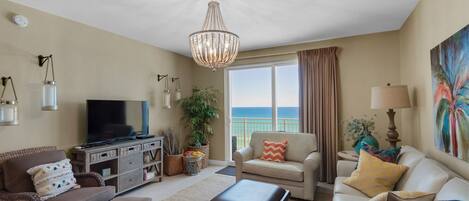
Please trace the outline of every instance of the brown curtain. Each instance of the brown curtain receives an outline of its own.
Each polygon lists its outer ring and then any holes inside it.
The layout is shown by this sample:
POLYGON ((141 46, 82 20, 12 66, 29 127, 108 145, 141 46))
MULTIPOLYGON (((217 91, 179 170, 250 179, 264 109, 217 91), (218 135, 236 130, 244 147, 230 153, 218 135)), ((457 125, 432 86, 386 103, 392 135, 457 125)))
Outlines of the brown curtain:
POLYGON ((338 48, 336 47, 326 48, 302 51, 298 52, 299 66, 300 94, 300 126, 303 132, 309 133, 313 133, 317 135, 318 149, 322 157, 320 167, 320 181, 329 183, 333 183, 336 176, 336 165, 337 159, 336 155, 338 150, 338 106, 337 102, 338 96, 338 70, 337 72, 338 64, 336 53, 338 48))

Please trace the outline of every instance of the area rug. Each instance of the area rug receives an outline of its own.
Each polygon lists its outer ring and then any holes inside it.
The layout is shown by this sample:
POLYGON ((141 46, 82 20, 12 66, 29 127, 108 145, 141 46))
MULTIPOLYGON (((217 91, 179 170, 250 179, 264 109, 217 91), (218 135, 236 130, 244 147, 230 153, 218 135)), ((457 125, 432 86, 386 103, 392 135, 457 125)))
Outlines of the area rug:
POLYGON ((223 191, 235 183, 235 177, 218 174, 215 174, 191 186, 180 191, 168 198, 163 201, 206 201, 210 200, 223 191))
MULTIPOLYGON (((163 201, 209 201, 217 195, 235 183, 235 177, 221 174, 215 174, 195 184, 184 189, 179 191, 170 197, 163 201)), ((326 191, 320 187, 316 193, 315 201, 331 201, 332 197, 331 193, 326 191)), ((299 201, 299 199, 289 199, 292 201, 299 201)))
POLYGON ((216 172, 216 174, 220 174, 230 176, 236 176, 236 168, 232 166, 228 166, 216 172))

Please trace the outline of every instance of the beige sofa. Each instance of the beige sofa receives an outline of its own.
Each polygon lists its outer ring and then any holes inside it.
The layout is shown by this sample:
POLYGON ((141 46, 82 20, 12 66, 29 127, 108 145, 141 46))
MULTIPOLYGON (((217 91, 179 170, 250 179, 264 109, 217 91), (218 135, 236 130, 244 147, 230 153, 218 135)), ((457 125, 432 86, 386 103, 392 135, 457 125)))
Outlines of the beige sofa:
POLYGON ((276 184, 290 191, 293 197, 309 200, 313 200, 318 180, 318 175, 320 159, 320 155, 317 151, 316 137, 314 134, 298 133, 272 132, 255 132, 252 136, 249 146, 234 153, 234 158, 236 165, 236 180, 247 179, 276 184), (286 156, 286 162, 282 163, 260 160, 263 150, 263 140, 281 141, 285 139, 288 141, 286 156))
MULTIPOLYGON (((404 146, 401 154, 397 163, 410 167, 407 171, 396 185, 394 190, 399 191, 409 191, 413 192, 417 191, 424 192, 432 192, 437 193, 436 200, 461 200, 465 201, 469 200, 469 182, 463 179, 458 175, 450 170, 442 164, 434 160, 426 158, 423 153, 410 146, 404 146)), ((338 176, 335 181, 334 192, 334 201, 367 201, 371 199, 359 191, 344 184, 343 183, 344 179, 350 176, 357 166, 357 162, 347 161, 338 161, 337 168, 338 176)))

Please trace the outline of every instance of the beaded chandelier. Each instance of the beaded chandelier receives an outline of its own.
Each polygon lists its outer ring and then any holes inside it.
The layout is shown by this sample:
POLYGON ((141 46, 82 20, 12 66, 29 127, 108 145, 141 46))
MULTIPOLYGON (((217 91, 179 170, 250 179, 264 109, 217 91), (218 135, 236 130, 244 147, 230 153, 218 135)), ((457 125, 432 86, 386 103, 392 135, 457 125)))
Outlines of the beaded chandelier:
POLYGON ((219 6, 219 2, 213 0, 208 3, 208 9, 205 21, 202 30, 197 32, 192 33, 189 37, 192 55, 197 64, 210 68, 214 71, 219 68, 223 68, 233 63, 237 55, 239 46, 239 37, 235 34, 228 31, 224 23, 219 6))

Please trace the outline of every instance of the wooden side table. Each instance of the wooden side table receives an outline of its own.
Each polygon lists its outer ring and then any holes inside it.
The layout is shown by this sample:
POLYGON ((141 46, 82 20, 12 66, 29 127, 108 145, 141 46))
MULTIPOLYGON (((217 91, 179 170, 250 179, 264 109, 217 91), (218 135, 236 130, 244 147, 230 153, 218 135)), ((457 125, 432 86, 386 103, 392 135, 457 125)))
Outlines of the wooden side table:
POLYGON ((340 160, 357 161, 358 161, 359 157, 359 156, 355 151, 351 150, 347 150, 345 151, 341 151, 337 153, 337 155, 339 159, 340 160))

